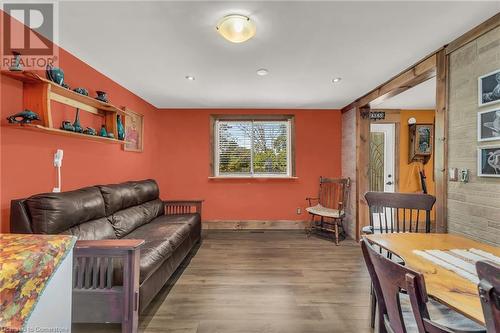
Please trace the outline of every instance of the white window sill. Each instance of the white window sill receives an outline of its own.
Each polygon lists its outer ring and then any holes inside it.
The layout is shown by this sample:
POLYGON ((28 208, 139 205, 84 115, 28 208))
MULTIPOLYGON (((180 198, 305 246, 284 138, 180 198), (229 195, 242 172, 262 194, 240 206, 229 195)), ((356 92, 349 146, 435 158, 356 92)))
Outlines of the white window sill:
POLYGON ((295 180, 300 178, 293 176, 279 176, 281 177, 274 176, 276 177, 270 176, 209 176, 208 179, 213 180, 217 180, 222 179, 220 180, 235 179, 239 179, 250 180, 254 179, 259 180, 295 180))

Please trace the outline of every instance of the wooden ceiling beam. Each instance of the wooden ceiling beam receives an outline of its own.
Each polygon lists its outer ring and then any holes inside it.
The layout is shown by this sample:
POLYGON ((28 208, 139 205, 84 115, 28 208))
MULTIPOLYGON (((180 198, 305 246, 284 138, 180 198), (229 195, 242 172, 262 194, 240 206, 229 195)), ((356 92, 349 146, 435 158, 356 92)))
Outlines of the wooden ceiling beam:
POLYGON ((362 108, 372 106, 413 87, 431 78, 436 76, 436 67, 437 61, 436 52, 427 57, 418 63, 409 68, 363 96, 341 109, 345 113, 355 107, 362 108))

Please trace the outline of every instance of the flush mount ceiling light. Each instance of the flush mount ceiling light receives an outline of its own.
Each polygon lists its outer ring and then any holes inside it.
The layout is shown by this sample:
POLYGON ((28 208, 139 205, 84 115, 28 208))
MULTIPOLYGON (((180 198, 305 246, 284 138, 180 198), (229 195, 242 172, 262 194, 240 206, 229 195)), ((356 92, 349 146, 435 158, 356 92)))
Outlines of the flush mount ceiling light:
POLYGON ((188 76, 185 76, 185 79, 190 81, 194 81, 195 79, 195 77, 190 75, 186 75, 188 76))
POLYGON ((343 79, 341 77, 337 77, 333 79, 332 80, 333 83, 337 83, 341 81, 343 79))
POLYGON ((255 36, 256 32, 256 27, 254 22, 248 17, 243 15, 237 14, 232 14, 222 18, 217 25, 216 28, 219 34, 227 40, 234 43, 241 43, 246 41, 255 36))
POLYGON ((263 68, 259 69, 256 72, 257 75, 260 76, 265 76, 269 74, 269 71, 267 69, 263 68))

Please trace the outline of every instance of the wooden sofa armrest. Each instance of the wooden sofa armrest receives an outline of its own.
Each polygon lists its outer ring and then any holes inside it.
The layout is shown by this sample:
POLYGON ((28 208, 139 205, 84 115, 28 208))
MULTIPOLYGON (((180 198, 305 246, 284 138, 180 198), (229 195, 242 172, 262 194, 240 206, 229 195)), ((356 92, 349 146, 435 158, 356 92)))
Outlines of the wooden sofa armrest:
POLYGON ((135 249, 141 246, 145 242, 141 239, 106 239, 104 240, 80 240, 76 242, 75 249, 80 249, 109 250, 126 251, 135 249))
POLYGON ((167 215, 175 215, 192 213, 194 207, 194 212, 201 215, 202 211, 202 204, 204 200, 168 200, 164 201, 165 213, 167 215))
POLYGON ((137 332, 138 322, 139 294, 139 270, 140 248, 145 241, 141 239, 111 239, 109 240, 85 240, 77 241, 74 249, 73 272, 73 304, 78 311, 73 311, 73 321, 83 323, 107 321, 106 322, 122 323, 122 332, 137 332), (116 267, 122 267, 122 286, 115 286, 113 280, 116 267), (110 300, 120 305, 121 311, 108 311, 98 307, 109 304, 110 300), (96 307, 100 309, 97 316, 96 307))

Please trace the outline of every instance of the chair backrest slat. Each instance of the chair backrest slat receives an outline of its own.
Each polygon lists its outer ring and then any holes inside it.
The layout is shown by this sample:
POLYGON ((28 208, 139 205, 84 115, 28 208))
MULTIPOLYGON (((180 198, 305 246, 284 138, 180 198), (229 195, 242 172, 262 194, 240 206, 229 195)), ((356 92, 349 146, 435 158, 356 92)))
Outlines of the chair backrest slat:
POLYGON ((434 196, 426 194, 400 193, 378 192, 366 192, 365 197, 369 207, 370 217, 369 221, 373 232, 377 231, 381 233, 406 232, 419 232, 419 222, 425 222, 425 232, 430 232, 430 213, 436 200, 434 196), (421 211, 425 211, 425 221, 420 221, 421 211), (378 218, 378 225, 373 221, 378 218))
POLYGON ((324 207, 340 210, 345 209, 346 201, 348 197, 348 192, 350 184, 350 179, 348 178, 339 179, 331 178, 320 177, 320 183, 318 199, 319 197, 319 203, 324 207))
POLYGON ((480 281, 478 287, 480 297, 483 311, 486 323, 487 331, 489 333, 500 333, 500 266, 497 265, 491 262, 481 261, 477 261, 476 267, 480 281))

